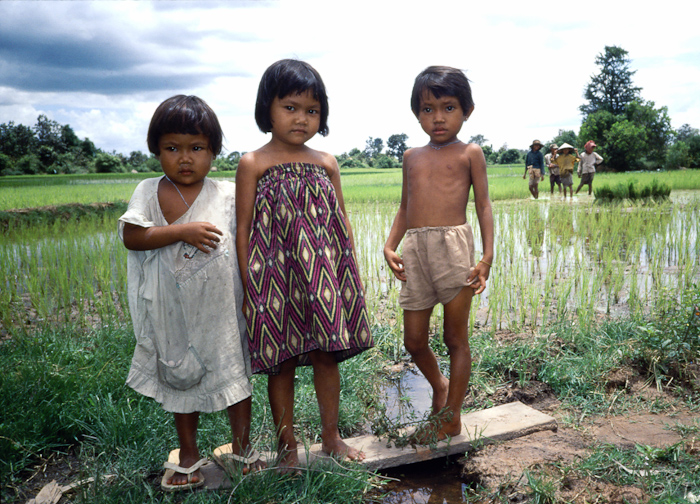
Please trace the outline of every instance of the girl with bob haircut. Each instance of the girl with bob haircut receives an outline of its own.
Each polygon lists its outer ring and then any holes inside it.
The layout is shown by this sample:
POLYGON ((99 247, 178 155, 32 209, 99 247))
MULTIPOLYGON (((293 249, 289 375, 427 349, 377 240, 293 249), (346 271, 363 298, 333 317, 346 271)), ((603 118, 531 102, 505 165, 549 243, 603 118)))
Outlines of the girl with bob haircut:
POLYGON ((150 124, 147 135, 147 143, 150 152, 159 157, 160 153, 159 140, 164 134, 177 133, 195 135, 201 134, 208 138, 210 148, 214 156, 218 156, 222 149, 223 133, 217 117, 214 112, 205 101, 196 96, 176 95, 163 102, 156 110, 150 124))
POLYGON ((236 174, 237 252, 246 298, 244 310, 247 319, 252 371, 268 375, 268 395, 277 436, 280 463, 287 471, 298 465, 297 442, 294 436, 294 383, 296 366, 313 366, 315 389, 320 410, 323 453, 361 461, 366 455, 345 443, 338 430, 340 391, 339 363, 373 346, 363 289, 355 258, 354 242, 343 199, 338 163, 333 155, 309 148, 305 143, 318 133, 327 134, 328 104, 324 85, 318 73, 308 63, 283 59, 270 66, 262 76, 256 106, 256 120, 262 131, 271 133, 271 140, 259 149, 245 154, 240 160, 236 174))
POLYGON ((474 102, 472 97, 472 93, 469 81, 463 72, 455 68, 443 66, 430 66, 424 70, 417 76, 415 80, 411 98, 411 108, 415 116, 418 117, 420 110, 420 104, 422 96, 426 91, 431 92, 436 98, 440 98, 444 96, 453 96, 457 98, 463 111, 471 111, 474 107, 474 102))
POLYGON ((214 458, 240 468, 244 472, 262 468, 264 464, 250 442, 251 401, 250 364, 242 305, 244 298, 238 264, 234 253, 236 229, 235 212, 235 186, 232 182, 208 178, 213 159, 221 151, 223 134, 215 113, 202 99, 193 96, 176 95, 162 102, 155 111, 147 135, 149 149, 160 163, 164 175, 140 181, 131 198, 127 211, 119 219, 119 234, 128 250, 127 267, 128 298, 136 342, 126 385, 143 395, 152 398, 173 415, 180 447, 168 455, 160 487, 167 491, 189 490, 205 484, 202 468, 208 461, 200 455, 197 439, 200 414, 226 410, 231 428, 231 443, 219 448, 227 452, 214 458))
POLYGON ((329 131, 327 123, 329 107, 325 86, 319 74, 312 66, 305 62, 291 59, 283 59, 270 66, 264 74, 261 80, 258 91, 255 110, 255 117, 257 125, 264 134, 272 131, 272 126, 270 114, 270 109, 275 98, 282 98, 289 95, 302 93, 309 90, 314 98, 320 105, 320 121, 318 133, 324 137, 328 135, 329 131))

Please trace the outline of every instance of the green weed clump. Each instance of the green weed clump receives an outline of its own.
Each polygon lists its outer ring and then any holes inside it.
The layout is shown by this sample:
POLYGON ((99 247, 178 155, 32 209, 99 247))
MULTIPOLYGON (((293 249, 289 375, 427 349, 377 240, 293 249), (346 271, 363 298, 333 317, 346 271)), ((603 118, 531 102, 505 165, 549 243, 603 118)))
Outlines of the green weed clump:
POLYGON ((639 187, 635 181, 629 181, 624 184, 618 184, 614 186, 603 185, 594 189, 594 193, 596 200, 604 203, 628 201, 648 200, 661 201, 666 200, 670 197, 671 187, 667 184, 654 179, 650 183, 639 187))

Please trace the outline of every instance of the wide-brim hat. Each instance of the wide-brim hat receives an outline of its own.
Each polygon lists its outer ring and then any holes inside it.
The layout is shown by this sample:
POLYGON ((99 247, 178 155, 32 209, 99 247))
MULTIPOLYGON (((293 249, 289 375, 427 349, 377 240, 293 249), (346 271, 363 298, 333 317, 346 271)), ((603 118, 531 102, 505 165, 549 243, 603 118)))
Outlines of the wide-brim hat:
POLYGON ((531 148, 532 150, 533 146, 538 145, 541 147, 545 147, 544 146, 539 140, 534 140, 530 146, 530 150, 531 148))
POLYGON ((554 144, 551 144, 549 148, 552 149, 552 148, 556 150, 557 148, 558 150, 558 145, 556 143, 552 143, 554 144))
POLYGON ((559 146, 557 150, 558 152, 567 149, 574 149, 574 147, 567 143, 565 143, 560 146, 559 146))

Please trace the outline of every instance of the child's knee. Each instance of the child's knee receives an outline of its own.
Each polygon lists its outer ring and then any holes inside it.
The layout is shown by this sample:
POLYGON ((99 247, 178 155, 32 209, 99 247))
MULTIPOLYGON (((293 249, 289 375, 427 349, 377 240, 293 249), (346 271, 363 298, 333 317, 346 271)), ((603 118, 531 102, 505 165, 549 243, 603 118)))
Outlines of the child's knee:
POLYGON ((404 335, 404 345, 407 351, 412 355, 419 354, 425 352, 429 347, 429 343, 427 338, 412 336, 408 336, 404 335))

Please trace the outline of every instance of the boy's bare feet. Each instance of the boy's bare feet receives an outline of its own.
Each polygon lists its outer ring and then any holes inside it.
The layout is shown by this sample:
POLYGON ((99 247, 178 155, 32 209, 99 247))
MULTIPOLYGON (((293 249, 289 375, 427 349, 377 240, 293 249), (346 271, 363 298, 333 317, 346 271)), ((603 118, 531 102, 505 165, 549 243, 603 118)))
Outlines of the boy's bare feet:
POLYGON ((346 444, 341 438, 338 438, 327 442, 323 439, 322 446, 322 451, 329 455, 341 458, 346 458, 350 460, 359 462, 364 460, 366 456, 365 453, 346 444))
POLYGON ((443 375, 441 379, 441 384, 438 389, 433 389, 432 406, 432 415, 437 415, 440 411, 444 409, 446 405, 449 389, 449 380, 443 375))
POLYGON ((420 445, 431 445, 450 437, 454 437, 460 434, 462 427, 460 415, 455 415, 447 409, 443 410, 429 417, 427 421, 423 425, 419 426, 410 438, 411 444, 420 445))

